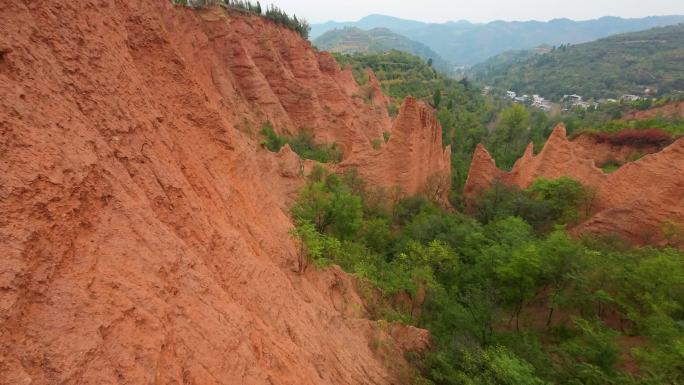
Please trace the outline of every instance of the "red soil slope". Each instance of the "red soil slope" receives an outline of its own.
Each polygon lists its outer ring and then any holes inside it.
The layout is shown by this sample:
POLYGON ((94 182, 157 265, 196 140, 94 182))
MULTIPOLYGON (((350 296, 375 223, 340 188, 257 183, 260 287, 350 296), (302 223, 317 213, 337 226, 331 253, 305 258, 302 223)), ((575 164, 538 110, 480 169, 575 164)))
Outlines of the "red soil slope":
POLYGON ((351 279, 339 270, 295 274, 296 248, 288 234, 292 224, 286 209, 302 182, 301 171, 306 166, 287 148, 275 155, 259 148, 257 130, 268 119, 281 131, 313 129, 316 139, 341 143, 346 152, 346 165, 355 165, 376 184, 396 184, 408 193, 425 190, 432 168, 447 173, 448 155, 441 147, 440 128, 421 105, 409 99, 396 122, 391 123, 379 94, 367 101, 349 71, 341 71, 329 55, 316 53, 294 33, 257 17, 226 13, 218 9, 199 12, 172 6, 168 0, 73 1, 55 0, 32 2, 5 0, 0 8, 0 364, 0 384, 397 384, 406 368, 401 351, 426 347, 426 331, 368 321, 351 279), (389 144, 373 151, 370 141, 382 137, 382 131, 393 132, 389 144))
POLYGON ((578 233, 617 234, 635 243, 656 243, 664 240, 663 227, 670 223, 684 227, 684 138, 676 141, 661 151, 647 155, 636 161, 626 164, 612 174, 606 174, 596 166, 596 161, 608 157, 619 159, 625 155, 626 148, 612 148, 589 143, 586 138, 578 141, 568 141, 564 125, 558 125, 540 153, 534 156, 531 144, 525 153, 515 164, 511 172, 505 172, 497 168, 494 161, 484 147, 478 145, 463 193, 472 199, 498 179, 507 184, 527 188, 539 177, 553 179, 566 175, 596 189, 596 198, 590 218, 573 230, 578 233), (593 151, 610 151, 606 153, 593 153, 593 151))
POLYGON ((660 116, 668 118, 670 117, 679 118, 684 117, 684 101, 681 102, 673 103, 643 111, 636 111, 628 114, 623 117, 623 120, 639 120, 652 119, 660 116))

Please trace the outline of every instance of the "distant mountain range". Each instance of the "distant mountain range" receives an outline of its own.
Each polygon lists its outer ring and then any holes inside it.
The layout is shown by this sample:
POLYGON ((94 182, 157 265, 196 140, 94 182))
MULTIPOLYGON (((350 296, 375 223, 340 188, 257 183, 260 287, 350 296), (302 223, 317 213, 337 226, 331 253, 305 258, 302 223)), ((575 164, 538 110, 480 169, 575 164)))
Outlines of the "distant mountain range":
POLYGON ((329 31, 346 27, 354 27, 364 30, 379 28, 386 28, 411 40, 424 44, 446 60, 457 65, 474 65, 506 51, 530 49, 543 44, 554 45, 583 43, 616 34, 637 31, 684 22, 684 15, 647 17, 638 19, 626 19, 614 17, 604 17, 596 20, 576 21, 565 19, 557 19, 546 22, 534 21, 516 22, 497 21, 480 24, 460 21, 438 24, 402 19, 381 15, 371 15, 354 22, 330 22, 312 25, 311 38, 315 39, 329 31))
POLYGON ((508 52, 501 54, 473 67, 469 72, 469 76, 480 83, 520 93, 537 94, 556 100, 567 94, 578 94, 586 98, 615 98, 625 94, 644 95, 648 93, 655 95, 684 92, 684 23, 679 25, 656 28, 644 31, 621 34, 582 44, 533 50, 508 52))
POLYGON ((397 50, 409 53, 419 57, 426 61, 431 59, 434 67, 445 72, 449 72, 451 68, 450 64, 439 55, 427 46, 423 44, 409 39, 386 28, 374 28, 367 31, 354 27, 343 27, 345 28, 331 30, 326 32, 315 39, 314 44, 320 49, 332 52, 336 52, 348 54, 355 53, 379 53, 397 50))

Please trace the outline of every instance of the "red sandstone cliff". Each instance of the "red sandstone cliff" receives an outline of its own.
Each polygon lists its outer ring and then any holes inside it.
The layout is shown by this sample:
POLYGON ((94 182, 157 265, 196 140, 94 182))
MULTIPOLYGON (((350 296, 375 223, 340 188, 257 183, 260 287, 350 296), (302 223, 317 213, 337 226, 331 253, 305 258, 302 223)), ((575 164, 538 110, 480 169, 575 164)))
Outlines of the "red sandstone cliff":
MULTIPOLYGON (((405 193, 411 195, 432 189, 434 175, 445 176, 449 183, 446 189, 440 189, 439 199, 446 200, 450 180, 450 151, 443 150, 441 140, 441 127, 427 107, 410 98, 394 122, 390 120, 387 110, 389 99, 381 90, 379 82, 371 70, 366 73, 370 80, 363 86, 358 86, 349 67, 342 71, 328 52, 317 53, 293 32, 283 28, 272 28, 270 22, 258 17, 232 17, 220 9, 200 11, 202 21, 192 27, 192 32, 202 30, 208 38, 206 45, 216 54, 210 59, 220 61, 208 69, 208 88, 215 88, 219 93, 214 97, 218 103, 242 106, 230 119, 240 128, 255 131, 264 120, 270 120, 278 130, 293 133, 311 129, 317 141, 330 143, 335 142, 343 149, 346 159, 341 168, 356 167, 371 184, 386 186, 398 186, 405 193), (379 151, 373 148, 373 141, 383 142, 383 133, 391 134, 390 144, 379 151), (409 169, 395 170, 397 164, 409 169), (380 153, 380 162, 371 162, 380 153), (409 146, 405 152, 400 146, 409 146)), ((185 47, 193 57, 198 55, 197 46, 185 47)), ((206 63, 197 63, 198 68, 207 67, 206 63)))
MULTIPOLYGON (((476 147, 464 188, 464 196, 469 199, 474 199, 483 191, 491 187, 492 184, 504 177, 506 173, 497 167, 495 161, 485 147, 480 143, 476 147)), ((528 145, 525 155, 532 150, 528 145)))
POLYGON ((387 367, 402 368, 402 349, 426 347, 426 332, 397 326, 387 327, 365 319, 363 305, 350 278, 338 269, 298 276, 293 270, 297 250, 287 234, 292 225, 286 207, 302 183, 301 170, 311 166, 286 149, 275 155, 259 149, 258 126, 268 119, 281 131, 312 130, 318 140, 339 142, 346 151, 346 165, 355 164, 373 183, 397 184, 407 192, 424 190, 433 171, 447 173, 448 153, 442 149, 440 128, 424 106, 410 99, 393 125, 378 95, 367 101, 349 71, 341 71, 329 54, 315 52, 293 32, 256 17, 227 14, 219 8, 200 12, 172 6, 168 0, 75 1, 53 0, 34 2, 6 0, 0 8, 0 277, 0 384, 110 383, 259 384, 400 384, 399 371, 387 367), (370 144, 385 131, 393 133, 389 143, 376 151, 370 144), (379 356, 368 342, 382 340, 389 351, 379 356))
POLYGON ((678 140, 660 152, 649 154, 636 161, 626 164, 613 173, 607 174, 595 166, 596 162, 608 158, 618 159, 628 153, 629 149, 612 147, 596 143, 587 138, 571 141, 567 140, 565 128, 562 124, 556 128, 539 154, 534 155, 531 144, 523 156, 516 162, 510 173, 497 169, 494 161, 484 147, 480 145, 476 150, 463 193, 470 199, 475 199, 478 194, 497 180, 507 184, 527 188, 539 177, 553 179, 563 176, 568 176, 596 189, 596 198, 590 218, 573 230, 577 233, 617 234, 636 243, 659 242, 663 237, 663 226, 670 222, 684 227, 684 146, 684 138, 678 140))
POLYGON ((451 185, 451 147, 443 148, 441 126, 427 105, 410 97, 405 100, 393 125, 389 140, 378 149, 371 151, 364 150, 351 153, 348 159, 341 164, 342 168, 357 168, 361 176, 379 186, 388 187, 398 186, 407 194, 422 193, 445 202, 451 185))

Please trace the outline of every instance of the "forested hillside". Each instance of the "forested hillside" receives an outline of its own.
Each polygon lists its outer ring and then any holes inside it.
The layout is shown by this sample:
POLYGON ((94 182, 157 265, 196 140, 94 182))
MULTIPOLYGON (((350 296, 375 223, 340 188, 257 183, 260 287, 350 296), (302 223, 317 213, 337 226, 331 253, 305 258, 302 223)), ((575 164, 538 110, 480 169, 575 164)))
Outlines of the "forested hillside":
POLYGON ((520 93, 539 94, 547 98, 558 100, 567 94, 577 94, 586 98, 617 98, 624 94, 644 95, 649 94, 657 95, 670 94, 684 91, 684 23, 674 26, 658 28, 640 32, 618 35, 588 43, 575 45, 561 45, 545 53, 537 53, 529 51, 503 54, 474 67, 470 75, 479 82, 501 89, 509 89, 520 93))
POLYGON ((615 17, 603 17, 595 20, 577 21, 566 19, 555 19, 547 22, 533 21, 495 21, 481 24, 464 21, 449 22, 440 24, 407 20, 381 15, 370 15, 358 21, 352 22, 332 22, 312 25, 312 35, 313 39, 334 28, 355 27, 366 30, 374 28, 387 28, 412 40, 425 44, 448 61, 460 65, 470 66, 484 61, 498 54, 511 50, 519 50, 530 49, 543 44, 555 45, 584 43, 617 34, 644 30, 655 27, 671 25, 684 22, 684 16, 659 16, 636 19, 626 19, 615 17))
POLYGON ((406 52, 419 57, 426 61, 430 60, 434 67, 442 71, 447 72, 451 70, 451 65, 438 54, 425 45, 411 40, 386 28, 376 28, 366 31, 352 27, 344 27, 346 28, 332 30, 325 33, 314 40, 314 44, 320 49, 332 52, 349 54, 358 53, 382 53, 394 50, 406 52))

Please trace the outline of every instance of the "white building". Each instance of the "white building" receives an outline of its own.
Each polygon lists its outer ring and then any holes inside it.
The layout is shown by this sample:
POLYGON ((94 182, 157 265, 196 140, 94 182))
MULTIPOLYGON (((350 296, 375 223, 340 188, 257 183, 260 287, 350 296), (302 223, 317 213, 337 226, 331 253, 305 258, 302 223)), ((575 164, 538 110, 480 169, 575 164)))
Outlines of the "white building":
POLYGON ((548 112, 552 110, 552 102, 548 101, 541 97, 537 97, 533 102, 531 106, 542 110, 548 112))
POLYGON ((626 94, 621 97, 621 100, 630 101, 637 101, 641 99, 641 97, 636 95, 628 94, 626 94))

